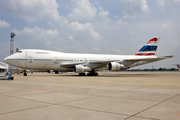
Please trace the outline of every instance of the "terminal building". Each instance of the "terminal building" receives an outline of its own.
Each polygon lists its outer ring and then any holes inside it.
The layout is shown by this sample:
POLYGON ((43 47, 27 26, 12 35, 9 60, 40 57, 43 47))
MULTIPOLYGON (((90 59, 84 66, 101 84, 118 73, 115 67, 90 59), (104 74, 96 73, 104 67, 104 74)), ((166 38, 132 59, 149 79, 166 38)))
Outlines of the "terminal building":
POLYGON ((3 72, 7 72, 8 70, 8 64, 4 63, 1 63, 0 61, 0 73, 3 72))

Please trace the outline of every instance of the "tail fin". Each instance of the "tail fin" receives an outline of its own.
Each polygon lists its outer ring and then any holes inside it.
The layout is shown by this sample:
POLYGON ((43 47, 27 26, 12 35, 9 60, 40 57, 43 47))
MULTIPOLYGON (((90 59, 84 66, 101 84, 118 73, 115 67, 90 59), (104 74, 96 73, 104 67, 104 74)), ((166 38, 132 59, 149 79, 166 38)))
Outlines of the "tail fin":
POLYGON ((180 65, 178 63, 177 65, 178 69, 180 69, 180 65))
POLYGON ((148 41, 136 54, 133 55, 138 56, 146 56, 155 55, 158 45, 158 40, 159 42, 160 37, 154 37, 148 41))

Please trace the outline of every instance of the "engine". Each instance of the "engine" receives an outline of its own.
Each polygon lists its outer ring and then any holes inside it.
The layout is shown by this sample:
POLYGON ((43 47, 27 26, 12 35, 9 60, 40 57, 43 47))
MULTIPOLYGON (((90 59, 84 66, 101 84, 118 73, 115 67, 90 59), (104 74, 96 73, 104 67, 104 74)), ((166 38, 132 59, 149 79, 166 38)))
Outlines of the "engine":
POLYGON ((82 73, 91 71, 91 68, 82 66, 83 65, 75 65, 75 72, 78 73, 82 73))
POLYGON ((117 71, 121 69, 126 69, 128 67, 126 67, 122 64, 121 64, 114 62, 110 62, 108 65, 109 70, 113 71, 117 71))

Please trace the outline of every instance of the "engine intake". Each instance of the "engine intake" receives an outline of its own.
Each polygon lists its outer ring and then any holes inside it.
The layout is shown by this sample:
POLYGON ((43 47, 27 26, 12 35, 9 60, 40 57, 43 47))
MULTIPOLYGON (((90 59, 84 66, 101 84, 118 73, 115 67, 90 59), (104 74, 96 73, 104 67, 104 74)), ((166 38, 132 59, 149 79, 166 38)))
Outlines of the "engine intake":
POLYGON ((75 65, 75 72, 78 73, 82 73, 91 71, 91 68, 82 66, 83 65, 75 65))
POLYGON ((108 69, 111 71, 117 71, 121 69, 127 69, 127 67, 126 67, 122 64, 121 64, 114 62, 110 62, 108 65, 108 69))

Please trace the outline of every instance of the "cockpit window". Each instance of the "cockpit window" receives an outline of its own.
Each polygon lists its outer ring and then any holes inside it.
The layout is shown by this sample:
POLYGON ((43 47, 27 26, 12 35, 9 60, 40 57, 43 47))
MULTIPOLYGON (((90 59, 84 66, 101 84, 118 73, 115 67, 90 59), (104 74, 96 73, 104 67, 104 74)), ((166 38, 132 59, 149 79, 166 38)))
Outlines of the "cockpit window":
POLYGON ((17 53, 22 53, 22 51, 17 51, 17 53))

